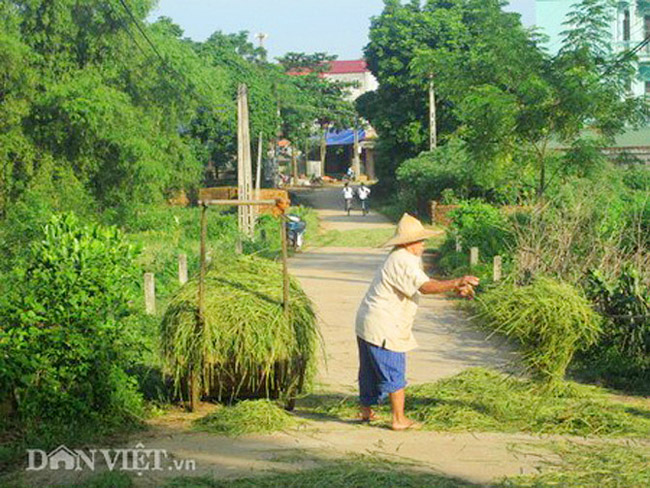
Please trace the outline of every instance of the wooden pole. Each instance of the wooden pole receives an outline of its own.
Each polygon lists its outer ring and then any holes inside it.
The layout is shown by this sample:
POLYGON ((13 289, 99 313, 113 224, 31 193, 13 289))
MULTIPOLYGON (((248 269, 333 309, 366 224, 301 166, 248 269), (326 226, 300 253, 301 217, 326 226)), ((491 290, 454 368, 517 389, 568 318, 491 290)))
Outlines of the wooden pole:
POLYGON ((470 250, 470 266, 474 266, 478 265, 479 257, 479 248, 477 247, 472 247, 470 250))
POLYGON ((145 305, 145 309, 147 314, 151 315, 155 315, 156 309, 155 286, 155 279, 153 273, 144 273, 144 283, 145 305))
POLYGON ((291 172, 293 181, 293 185, 297 185, 298 183, 298 171, 297 152, 297 148, 292 142, 291 149, 291 172))
POLYGON ((260 130, 258 145, 257 163, 256 174, 256 199, 261 199, 261 188, 262 168, 262 164, 263 158, 262 160, 263 146, 263 134, 260 130))
MULTIPOLYGON (((198 292, 198 310, 196 327, 195 332, 198 335, 203 332, 205 313, 205 280, 207 264, 206 259, 207 223, 207 206, 203 204, 201 212, 201 229, 200 252, 200 262, 198 292)), ((199 358, 195 358, 196 362, 191 365, 191 369, 189 381, 190 397, 190 410, 195 411, 200 400, 200 378, 201 362, 199 358)))
POLYGON ((326 172, 326 164, 327 142, 327 137, 328 127, 326 124, 323 129, 320 148, 320 155, 321 173, 321 177, 325 176, 326 172))
POLYGON ((435 90, 434 86, 433 75, 430 75, 429 86, 429 130, 430 135, 429 148, 432 152, 437 146, 437 129, 436 127, 437 123, 436 119, 435 90))
POLYGON ((502 257, 500 256, 494 256, 493 261, 493 281, 496 282, 500 281, 502 277, 502 257))
POLYGON ((178 254, 178 273, 179 281, 181 285, 187 283, 188 279, 187 256, 186 254, 178 254))
POLYGON ((281 214, 282 252, 283 278, 283 302, 284 312, 287 316, 289 312, 289 287, 290 285, 288 267, 288 254, 287 231, 286 217, 281 214))
POLYGON ((355 175, 355 179, 358 179, 360 175, 360 168, 359 145, 359 136, 358 125, 355 120, 354 132, 353 157, 352 161, 353 169, 355 175))
MULTIPOLYGON (((240 84, 238 90, 238 199, 243 200, 249 200, 253 197, 252 192, 252 178, 250 137, 249 126, 248 93, 246 84, 240 84)), ((243 206, 238 209, 239 223, 239 231, 252 238, 254 234, 254 213, 252 208, 248 206, 243 206)))

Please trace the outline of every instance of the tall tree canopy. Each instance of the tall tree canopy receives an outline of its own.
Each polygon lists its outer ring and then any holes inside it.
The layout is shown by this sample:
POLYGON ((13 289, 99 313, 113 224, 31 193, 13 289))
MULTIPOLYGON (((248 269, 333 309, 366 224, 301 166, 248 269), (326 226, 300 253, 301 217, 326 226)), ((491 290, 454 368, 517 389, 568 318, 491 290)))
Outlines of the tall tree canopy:
POLYGON ((380 172, 390 177, 400 162, 426 149, 428 140, 428 112, 427 85, 432 76, 436 89, 439 119, 437 128, 444 140, 459 138, 469 152, 477 171, 497 179, 531 164, 536 167, 538 191, 542 194, 548 182, 549 143, 552 139, 570 145, 588 129, 610 138, 630 123, 637 121, 639 101, 627 98, 623 88, 631 74, 629 60, 623 63, 606 49, 607 43, 602 31, 612 10, 610 0, 584 0, 575 5, 569 17, 563 47, 557 56, 552 56, 542 49, 536 33, 523 27, 517 14, 504 12, 505 0, 414 0, 404 4, 397 0, 385 0, 384 12, 372 21, 369 43, 365 52, 371 69, 381 83, 377 92, 364 95, 358 102, 359 111, 378 129, 384 151, 380 172))
POLYGON ((240 82, 249 86, 251 131, 271 141, 283 127, 306 126, 322 119, 338 119, 344 95, 336 85, 329 86, 325 79, 304 87, 304 80, 287 75, 283 66, 266 61, 266 52, 248 41, 248 33, 226 34, 218 31, 201 43, 183 37, 183 30, 164 16, 152 24, 146 21, 154 0, 60 0, 7 0, 0 3, 0 218, 39 184, 49 180, 49 192, 59 207, 67 188, 77 188, 96 210, 126 210, 144 203, 158 202, 177 189, 191 190, 201 185, 205 165, 229 166, 236 157, 236 92, 240 82), (297 108, 301 112, 299 125, 294 122, 297 108))

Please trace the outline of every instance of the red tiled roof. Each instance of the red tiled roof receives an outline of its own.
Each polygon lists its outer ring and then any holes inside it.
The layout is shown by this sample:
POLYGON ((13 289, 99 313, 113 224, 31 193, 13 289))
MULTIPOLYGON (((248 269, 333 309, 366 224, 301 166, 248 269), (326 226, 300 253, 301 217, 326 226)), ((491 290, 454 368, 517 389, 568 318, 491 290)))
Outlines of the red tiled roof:
MULTIPOLYGON (((319 76, 330 74, 340 74, 363 73, 369 71, 367 67, 367 62, 362 59, 360 60, 345 60, 341 61, 337 60, 329 62, 329 70, 328 70, 319 76)), ((299 70, 292 70, 286 73, 292 76, 298 76, 305 75, 311 72, 309 69, 303 69, 299 70)))
POLYGON ((327 74, 336 74, 359 73, 363 73, 368 71, 367 64, 365 60, 362 59, 358 60, 347 60, 341 61, 337 60, 330 62, 330 68, 327 72, 327 74))

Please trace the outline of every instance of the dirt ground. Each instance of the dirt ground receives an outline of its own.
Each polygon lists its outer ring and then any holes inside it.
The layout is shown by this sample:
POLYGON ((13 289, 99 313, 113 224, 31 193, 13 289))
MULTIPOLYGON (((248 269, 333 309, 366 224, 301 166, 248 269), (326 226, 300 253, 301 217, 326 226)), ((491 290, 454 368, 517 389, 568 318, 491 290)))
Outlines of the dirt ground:
MULTIPOLYGON (((165 449, 171 458, 195 460, 197 470, 187 473, 170 470, 147 472, 135 477, 136 485, 144 487, 160 486, 165 479, 183 474, 216 477, 237 477, 272 470, 291 470, 313 466, 317 460, 347 457, 353 454, 375 454, 424 464, 429 470, 483 484, 501 477, 533 472, 539 463, 539 454, 526 455, 512 449, 513 445, 537 444, 549 440, 523 434, 459 434, 417 431, 400 432, 343 421, 307 419, 299 429, 268 435, 248 435, 234 439, 190 430, 190 420, 206 414, 211 408, 206 404, 201 411, 190 414, 178 411, 150 421, 150 429, 133 436, 126 447, 142 443, 148 449, 165 449)), ((308 250, 292 259, 289 267, 316 305, 326 352, 326 360, 319 370, 317 393, 352 394, 356 391, 357 360, 354 321, 356 309, 379 265, 387 254, 386 249, 329 247, 308 250)), ((516 356, 508 347, 469 326, 466 318, 456 307, 453 300, 443 297, 423 298, 415 326, 415 335, 421 347, 407 355, 408 379, 411 384, 434 381, 474 366, 485 366, 508 369, 516 356)), ((342 230, 393 226, 385 218, 373 212, 365 218, 357 212, 349 217, 340 209, 339 188, 303 194, 318 210, 324 228, 342 230)), ((67 472, 65 481, 81 480, 82 474, 67 472)), ((34 486, 45 486, 36 472, 30 479, 34 486)))

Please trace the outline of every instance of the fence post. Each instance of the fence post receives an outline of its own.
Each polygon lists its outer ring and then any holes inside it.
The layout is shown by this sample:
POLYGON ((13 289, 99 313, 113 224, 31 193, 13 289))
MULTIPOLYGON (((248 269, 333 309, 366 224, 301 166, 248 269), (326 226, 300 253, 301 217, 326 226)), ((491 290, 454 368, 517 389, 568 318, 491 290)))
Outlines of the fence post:
POLYGON ((438 201, 433 200, 431 201, 430 202, 430 210, 431 220, 431 224, 435 224, 436 222, 436 209, 438 201))
POLYGON ((145 307, 146 313, 150 315, 154 315, 156 310, 155 287, 155 279, 153 273, 144 273, 144 285, 145 303, 145 307))
POLYGON ((479 251, 478 247, 472 247, 470 250, 470 266, 474 266, 478 265, 479 257, 479 251))
POLYGON ((243 245, 241 237, 237 237, 235 244, 235 252, 240 255, 243 254, 243 245))
POLYGON ((493 261, 493 281, 496 282, 500 281, 502 277, 502 257, 500 256, 494 256, 493 261))
POLYGON ((178 254, 178 275, 179 281, 181 285, 185 284, 188 280, 187 258, 187 254, 178 254))
POLYGON ((461 239, 459 234, 456 234, 455 237, 455 249, 458 253, 462 252, 462 246, 461 239))

